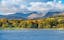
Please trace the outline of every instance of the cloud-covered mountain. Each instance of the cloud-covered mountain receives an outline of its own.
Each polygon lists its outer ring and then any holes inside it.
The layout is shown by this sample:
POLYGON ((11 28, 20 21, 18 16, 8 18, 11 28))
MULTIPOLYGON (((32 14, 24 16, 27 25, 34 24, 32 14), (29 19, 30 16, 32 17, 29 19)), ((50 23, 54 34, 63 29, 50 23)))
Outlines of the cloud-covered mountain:
POLYGON ((56 12, 49 12, 43 17, 49 17, 57 15, 60 15, 58 14, 62 15, 64 12, 58 11, 54 11, 56 12))
POLYGON ((30 11, 26 12, 27 14, 22 13, 24 12, 13 13, 15 14, 4 15, 0 15, 0 18, 4 18, 11 19, 36 19, 49 17, 60 14, 64 14, 64 11, 60 12, 62 11, 50 11, 45 14, 41 12, 37 12, 35 11, 31 12, 33 11, 28 12, 30 11))
POLYGON ((64 13, 64 2, 63 4, 62 0, 1 0, 0 3, 0 14, 3 14, 1 15, 0 16, 0 18, 15 19, 30 19, 43 18, 52 16, 58 14, 62 14, 63 11, 64 13), (1 12, 2 12, 3 13, 1 13, 1 12))
POLYGON ((37 19, 41 18, 45 18, 54 16, 59 15, 64 15, 64 12, 56 11, 52 12, 50 11, 45 14, 45 15, 41 13, 42 14, 32 14, 28 16, 28 19, 36 19, 37 17, 37 19))
POLYGON ((11 19, 29 19, 27 17, 33 14, 39 14, 36 12, 27 12, 27 14, 24 14, 24 12, 20 12, 16 13, 7 15, 0 15, 0 18, 4 18, 11 19))

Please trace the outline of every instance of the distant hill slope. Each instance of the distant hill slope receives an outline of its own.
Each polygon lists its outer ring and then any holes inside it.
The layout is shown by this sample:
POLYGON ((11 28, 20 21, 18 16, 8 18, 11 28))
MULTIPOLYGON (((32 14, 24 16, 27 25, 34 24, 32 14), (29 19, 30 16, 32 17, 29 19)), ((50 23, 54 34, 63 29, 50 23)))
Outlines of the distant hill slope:
POLYGON ((38 12, 33 12, 25 14, 21 12, 20 14, 20 12, 18 13, 6 15, 0 15, 0 18, 12 19, 27 19, 28 16, 34 13, 38 14, 36 13, 38 12))
POLYGON ((47 17, 51 17, 59 14, 64 14, 64 12, 59 12, 59 11, 56 11, 56 12, 48 12, 48 13, 46 13, 46 15, 42 16, 43 14, 41 13, 41 14, 39 14, 39 12, 30 12, 30 13, 26 13, 26 14, 22 13, 21 11, 20 13, 10 14, 10 15, 0 15, 0 18, 7 18, 7 19, 29 19, 28 16, 35 14, 34 16, 31 16, 31 17, 34 17, 36 15, 36 17, 32 19, 47 18, 47 17), (41 16, 40 15, 41 15, 41 16), (39 17, 40 16, 40 17, 39 17))
POLYGON ((49 12, 43 17, 49 17, 60 14, 63 14, 63 12, 49 12))

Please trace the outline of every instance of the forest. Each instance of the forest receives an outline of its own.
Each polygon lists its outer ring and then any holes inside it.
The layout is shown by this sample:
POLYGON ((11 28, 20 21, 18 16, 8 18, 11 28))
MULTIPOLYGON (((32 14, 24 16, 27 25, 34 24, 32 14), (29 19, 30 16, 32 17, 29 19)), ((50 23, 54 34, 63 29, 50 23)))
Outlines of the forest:
POLYGON ((24 20, 20 19, 16 20, 16 19, 11 20, 4 18, 0 19, 0 28, 43 28, 41 29, 48 28, 64 28, 64 15, 60 15, 58 16, 54 16, 46 18, 34 19, 30 19, 24 20))

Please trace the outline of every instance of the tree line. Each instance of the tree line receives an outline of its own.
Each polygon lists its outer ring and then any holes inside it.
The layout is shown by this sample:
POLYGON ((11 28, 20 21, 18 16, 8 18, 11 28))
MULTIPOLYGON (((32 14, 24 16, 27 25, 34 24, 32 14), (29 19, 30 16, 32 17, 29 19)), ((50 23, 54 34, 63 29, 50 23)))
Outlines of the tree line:
POLYGON ((23 20, 22 19, 16 20, 17 19, 10 20, 3 18, 4 19, 0 19, 0 28, 17 28, 15 27, 20 28, 64 28, 64 18, 62 17, 54 18, 56 17, 51 17, 47 18, 35 19, 23 20))

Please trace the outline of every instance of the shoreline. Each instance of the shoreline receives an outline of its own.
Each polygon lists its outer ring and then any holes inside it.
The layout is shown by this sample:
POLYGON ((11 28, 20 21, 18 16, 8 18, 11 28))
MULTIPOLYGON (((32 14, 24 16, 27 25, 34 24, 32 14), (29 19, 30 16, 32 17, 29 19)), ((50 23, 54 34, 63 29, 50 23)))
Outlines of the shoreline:
POLYGON ((64 30, 64 28, 0 28, 0 30, 64 30))

